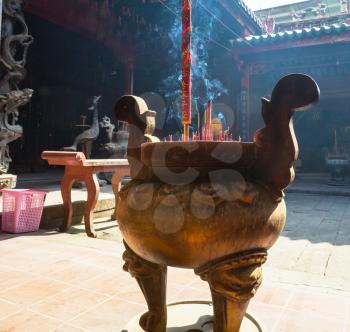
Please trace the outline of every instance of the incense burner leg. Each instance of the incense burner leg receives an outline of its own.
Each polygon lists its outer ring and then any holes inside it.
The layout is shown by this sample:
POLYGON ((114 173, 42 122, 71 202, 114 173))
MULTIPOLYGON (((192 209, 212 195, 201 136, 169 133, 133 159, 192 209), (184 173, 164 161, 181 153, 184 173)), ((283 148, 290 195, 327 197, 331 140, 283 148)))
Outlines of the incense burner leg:
POLYGON ((147 332, 165 332, 166 330, 167 319, 166 300, 166 287, 167 267, 165 266, 155 264, 147 261, 138 256, 124 243, 126 248, 123 257, 125 264, 123 268, 124 270, 129 272, 137 281, 143 293, 147 303, 149 311, 142 316, 139 321, 141 328, 147 332))
POLYGON ((61 192, 63 203, 64 216, 64 220, 62 224, 59 228, 60 233, 61 232, 65 232, 71 227, 73 214, 73 207, 71 197, 71 192, 73 184, 75 180, 74 176, 70 175, 69 169, 66 168, 64 176, 61 182, 61 192))
POLYGON ((88 197, 87 195, 87 200, 84 212, 84 219, 86 234, 90 237, 96 238, 97 234, 95 230, 94 231, 93 218, 93 211, 96 205, 100 191, 100 187, 97 176, 98 175, 90 173, 85 176, 84 181, 86 185, 87 189, 88 197))
POLYGON ((198 268, 195 272, 204 280, 208 282, 211 290, 214 310, 214 332, 239 332, 241 324, 247 309, 250 300, 255 294, 262 281, 262 271, 261 266, 266 260, 267 254, 263 249, 255 251, 227 257, 220 261, 209 263, 202 267, 198 268))

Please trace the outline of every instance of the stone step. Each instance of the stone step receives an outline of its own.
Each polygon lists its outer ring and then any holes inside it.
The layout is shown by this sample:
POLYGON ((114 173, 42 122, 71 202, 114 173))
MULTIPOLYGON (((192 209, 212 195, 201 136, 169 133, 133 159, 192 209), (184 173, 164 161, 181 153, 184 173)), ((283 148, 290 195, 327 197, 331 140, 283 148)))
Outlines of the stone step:
MULTIPOLYGON (((41 229, 56 229, 62 224, 64 216, 63 205, 61 204, 56 204, 52 205, 46 205, 44 208, 40 226, 41 229)), ((103 218, 114 218, 115 201, 114 197, 112 198, 100 198, 98 201, 94 210, 94 219, 103 218)), ((78 200, 73 202, 73 213, 72 224, 76 225, 84 222, 83 218, 84 210, 86 202, 83 200, 78 200)))
MULTIPOLYGON (((33 182, 33 186, 27 186, 25 182, 21 181, 20 188, 26 188, 46 190, 48 191, 46 198, 42 217, 40 225, 40 228, 45 229, 57 229, 63 222, 64 216, 63 203, 60 190, 60 187, 57 183, 57 179, 52 178, 52 181, 47 182, 43 181, 37 182, 33 182), (50 184, 55 181, 56 181, 54 185, 50 184)), ((98 201, 94 210, 94 219, 99 218, 109 218, 114 217, 115 201, 114 194, 110 185, 101 187, 101 190, 98 201)), ((73 187, 72 194, 73 213, 72 224, 79 224, 83 223, 83 216, 87 195, 86 188, 77 189, 73 187)), ((2 211, 2 195, 0 195, 0 214, 2 211)))

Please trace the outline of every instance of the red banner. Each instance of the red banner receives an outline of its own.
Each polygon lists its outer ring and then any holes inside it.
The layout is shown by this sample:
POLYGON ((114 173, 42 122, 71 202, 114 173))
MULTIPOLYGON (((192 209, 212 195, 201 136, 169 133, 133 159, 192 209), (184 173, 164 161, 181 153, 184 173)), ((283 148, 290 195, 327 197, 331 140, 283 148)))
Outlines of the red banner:
POLYGON ((184 125, 191 123, 191 46, 192 24, 192 0, 182 0, 182 120, 184 125))

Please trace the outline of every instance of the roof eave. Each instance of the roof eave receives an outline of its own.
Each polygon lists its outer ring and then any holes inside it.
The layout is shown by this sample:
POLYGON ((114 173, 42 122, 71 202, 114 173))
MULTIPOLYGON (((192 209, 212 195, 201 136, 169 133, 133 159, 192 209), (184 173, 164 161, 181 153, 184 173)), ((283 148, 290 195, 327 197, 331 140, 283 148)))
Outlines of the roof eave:
POLYGON ((226 11, 241 25, 243 29, 247 30, 251 34, 260 34, 264 32, 264 27, 260 20, 248 6, 241 0, 219 0, 219 2, 226 11))
POLYGON ((327 44, 332 45, 343 43, 350 43, 350 32, 347 32, 336 35, 324 35, 318 38, 306 38, 294 40, 281 40, 277 42, 266 44, 257 45, 255 44, 249 44, 249 42, 244 46, 236 48, 232 47, 233 54, 238 55, 245 55, 276 51, 279 50, 284 50, 303 47, 309 47, 323 45, 327 44))

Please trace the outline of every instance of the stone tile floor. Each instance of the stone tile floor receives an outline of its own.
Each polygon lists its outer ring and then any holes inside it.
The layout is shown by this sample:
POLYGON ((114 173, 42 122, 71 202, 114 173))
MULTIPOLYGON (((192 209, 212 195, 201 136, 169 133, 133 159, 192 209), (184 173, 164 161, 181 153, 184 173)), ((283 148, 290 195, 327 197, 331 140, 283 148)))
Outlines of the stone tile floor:
MULTIPOLYGON (((53 231, 41 231, 35 234, 17 235, 0 234, 0 331, 36 331, 83 331, 120 332, 129 320, 146 309, 143 297, 135 281, 126 273, 122 271, 122 257, 123 248, 120 235, 113 221, 97 221, 100 239, 88 239, 79 225, 68 234, 60 234, 53 231)), ((266 332, 350 332, 350 199, 345 197, 320 196, 289 194, 287 200, 289 212, 287 225, 282 237, 270 252, 269 260, 264 269, 265 280, 251 304, 248 311, 264 324, 266 332)), ((208 286, 190 271, 170 268, 168 280, 168 302, 198 299, 210 299, 208 286)))

